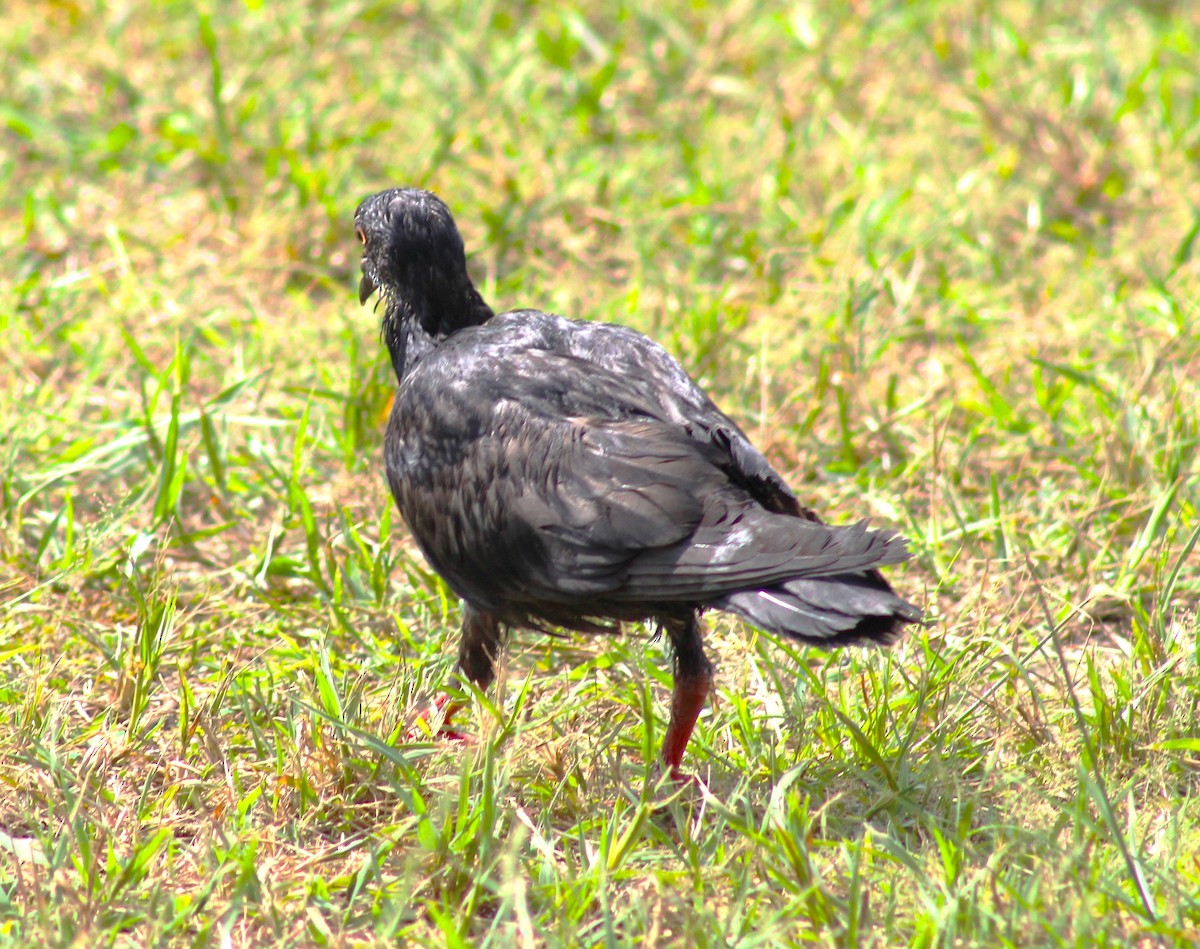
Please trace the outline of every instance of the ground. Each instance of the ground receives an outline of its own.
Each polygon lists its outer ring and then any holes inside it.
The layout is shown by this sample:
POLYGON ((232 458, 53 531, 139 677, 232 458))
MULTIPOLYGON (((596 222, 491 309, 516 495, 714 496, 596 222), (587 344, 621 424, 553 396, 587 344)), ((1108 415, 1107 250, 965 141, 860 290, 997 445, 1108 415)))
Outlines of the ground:
POLYGON ((0 334, 0 943, 16 945, 770 945, 889 946, 1184 945, 1200 939, 1200 314, 1200 13, 1187 3, 886 3, 428 4, 63 1, 7 4, 0 14, 0 334), (647 628, 616 638, 516 636, 498 689, 468 698, 465 745, 412 733, 414 713, 451 679, 459 607, 415 551, 385 491, 379 445, 393 382, 371 310, 358 307, 353 208, 366 193, 397 183, 432 187, 457 213, 479 286, 498 309, 526 305, 636 326, 665 344, 745 427, 806 502, 841 524, 867 516, 910 537, 914 559, 887 574, 932 620, 890 650, 828 654, 779 642, 718 615, 708 618, 718 685, 684 761, 708 786, 674 794, 653 767, 666 716, 670 662, 647 628))

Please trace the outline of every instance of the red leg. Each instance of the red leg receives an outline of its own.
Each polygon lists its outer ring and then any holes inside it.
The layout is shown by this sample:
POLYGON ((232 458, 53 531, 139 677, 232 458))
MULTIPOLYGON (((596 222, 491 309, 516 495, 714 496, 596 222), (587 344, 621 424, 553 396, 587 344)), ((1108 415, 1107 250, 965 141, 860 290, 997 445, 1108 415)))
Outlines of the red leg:
POLYGON ((419 740, 424 737, 425 730, 420 727, 422 722, 430 725, 440 719, 442 724, 433 732, 434 736, 452 741, 470 741, 469 736, 452 728, 450 722, 454 715, 462 709, 462 704, 453 700, 448 693, 443 692, 438 694, 430 705, 416 716, 406 735, 408 741, 419 740))
MULTIPOLYGON (((463 603, 463 621, 459 652, 459 672, 482 690, 489 686, 495 675, 495 664, 503 641, 503 631, 496 617, 463 603)), ((470 741, 469 736, 450 727, 450 720, 462 707, 461 703, 453 701, 444 691, 436 697, 431 705, 417 715, 407 735, 409 740, 420 740, 426 731, 420 728, 420 722, 432 723, 440 718, 442 723, 435 734, 439 737, 456 741, 470 741)))
POLYGON ((711 676, 706 675, 690 679, 676 677, 672 698, 671 715, 661 752, 662 759, 669 768, 672 779, 679 783, 688 779, 680 769, 685 750, 699 715, 703 708, 712 682, 711 676))
POLYGON ((704 654, 699 623, 694 614, 683 621, 671 621, 663 624, 671 639, 674 649, 674 681, 670 720, 660 755, 673 780, 680 783, 689 779, 679 770, 685 750, 712 685, 712 666, 704 654))

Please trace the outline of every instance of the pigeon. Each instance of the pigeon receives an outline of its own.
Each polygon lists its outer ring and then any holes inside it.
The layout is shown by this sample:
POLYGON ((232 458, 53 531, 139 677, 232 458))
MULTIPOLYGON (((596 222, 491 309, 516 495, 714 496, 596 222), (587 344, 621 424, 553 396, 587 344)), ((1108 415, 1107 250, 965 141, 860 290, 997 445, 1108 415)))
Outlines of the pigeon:
POLYGON ((909 558, 905 538, 861 521, 849 526, 829 526, 804 505, 734 421, 722 412, 670 354, 645 335, 622 325, 571 319, 531 308, 495 314, 469 277, 463 239, 446 204, 428 190, 391 188, 363 199, 353 218, 361 252, 360 305, 378 292, 383 306, 382 335, 398 382, 384 440, 385 474, 396 504, 423 556, 463 603, 458 665, 461 675, 482 690, 491 684, 509 628, 609 633, 625 622, 649 621, 668 637, 673 658, 673 692, 661 759, 672 778, 683 781, 682 757, 713 682, 713 667, 703 648, 701 614, 709 609, 729 613, 768 633, 823 647, 891 643, 908 624, 922 622, 922 611, 896 594, 878 570, 909 558))

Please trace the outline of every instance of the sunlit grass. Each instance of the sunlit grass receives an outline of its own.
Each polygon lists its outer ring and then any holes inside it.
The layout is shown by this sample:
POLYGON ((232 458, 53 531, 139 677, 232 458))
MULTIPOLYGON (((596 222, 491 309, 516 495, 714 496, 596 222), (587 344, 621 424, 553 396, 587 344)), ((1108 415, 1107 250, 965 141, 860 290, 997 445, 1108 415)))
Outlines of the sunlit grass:
POLYGON ((1200 365, 1197 161, 1200 157, 1200 18, 1187 4, 848 4, 525 7, 332 2, 324 4, 15 4, 0 12, 5 62, 0 135, 0 935, 13 945, 362 945, 1186 945, 1200 938, 1200 515, 1200 365), (414 551, 386 493, 378 450, 392 385, 373 314, 357 306, 352 210, 365 193, 400 182, 434 187, 455 211, 488 299, 634 325, 665 343, 754 437, 806 501, 840 523, 866 516, 908 534, 916 557, 890 578, 935 621, 885 653, 819 654, 710 616, 718 685, 685 759, 709 791, 678 794, 660 783, 654 759, 665 725, 670 662, 645 628, 611 640, 516 635, 498 688, 465 697, 471 745, 426 741, 412 724, 423 702, 451 681, 459 607, 414 551))

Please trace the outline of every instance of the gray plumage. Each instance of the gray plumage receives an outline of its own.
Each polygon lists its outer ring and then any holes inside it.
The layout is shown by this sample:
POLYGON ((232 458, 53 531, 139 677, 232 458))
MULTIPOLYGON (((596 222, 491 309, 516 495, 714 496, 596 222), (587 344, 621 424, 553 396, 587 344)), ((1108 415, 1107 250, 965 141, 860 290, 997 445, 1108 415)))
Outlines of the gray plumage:
POLYGON ((921 612, 894 594, 877 569, 907 559, 905 541, 890 531, 826 525, 806 509, 734 422, 721 412, 666 351, 645 336, 623 326, 575 321, 529 309, 495 315, 469 280, 462 241, 448 209, 434 195, 415 189, 392 189, 366 199, 355 212, 356 232, 363 243, 361 302, 380 289, 384 303, 383 334, 399 383, 385 441, 386 476, 397 504, 427 560, 466 603, 460 663, 468 679, 487 686, 506 626, 603 631, 624 620, 656 619, 671 637, 676 652, 676 695, 663 756, 675 772, 712 676, 700 642, 698 611, 711 608, 733 612, 766 631, 825 646, 890 641, 921 612))

